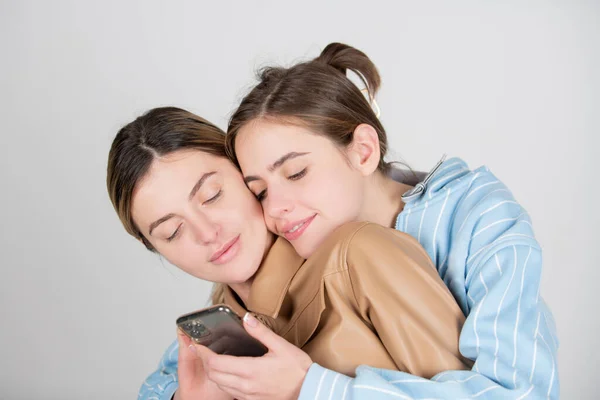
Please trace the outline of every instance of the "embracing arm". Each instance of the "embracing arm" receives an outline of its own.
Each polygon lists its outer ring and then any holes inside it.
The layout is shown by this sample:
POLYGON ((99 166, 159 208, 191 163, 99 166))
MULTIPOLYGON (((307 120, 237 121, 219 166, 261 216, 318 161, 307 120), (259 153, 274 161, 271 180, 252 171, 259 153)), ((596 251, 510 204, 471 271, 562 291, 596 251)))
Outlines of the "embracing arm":
POLYGON ((348 243, 346 262, 350 279, 350 289, 363 319, 370 323, 399 369, 420 376, 430 378, 439 372, 451 369, 468 369, 471 363, 459 354, 459 336, 465 317, 452 295, 439 276, 427 253, 415 239, 401 232, 370 223, 363 223, 348 243))
POLYGON ((213 382, 207 378, 202 359, 189 347, 191 343, 190 339, 178 330, 178 340, 171 344, 162 358, 158 369, 147 378, 142 385, 138 398, 148 400, 231 400, 233 398, 223 391, 213 382))
POLYGON ((375 369, 365 366, 358 367, 356 378, 352 379, 313 363, 305 379, 299 400, 336 398, 359 399, 373 399, 395 397, 402 399, 434 398, 441 399, 472 398, 503 398, 510 399, 533 398, 558 398, 559 392, 556 365, 557 345, 552 317, 539 296, 539 287, 541 268, 541 252, 537 246, 529 243, 505 243, 501 246, 493 248, 479 259, 480 263, 472 268, 472 273, 467 278, 466 287, 471 311, 462 329, 460 337, 460 349, 463 355, 476 361, 471 371, 450 370, 439 374, 429 380, 401 372, 375 369))
POLYGON ((170 400, 174 394, 178 387, 177 371, 178 363, 178 354, 179 346, 176 339, 167 349, 162 357, 158 367, 143 383, 139 391, 138 399, 147 400, 170 400))

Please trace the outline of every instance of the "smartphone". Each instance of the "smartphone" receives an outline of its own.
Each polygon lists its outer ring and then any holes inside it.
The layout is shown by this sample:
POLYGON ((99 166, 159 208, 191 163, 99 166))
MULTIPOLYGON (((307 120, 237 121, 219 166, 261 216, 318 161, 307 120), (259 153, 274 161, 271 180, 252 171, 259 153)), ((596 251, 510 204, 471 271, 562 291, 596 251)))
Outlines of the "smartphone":
POLYGON ((264 355, 268 350, 261 342, 249 335, 243 327, 241 318, 230 308, 226 305, 222 304, 218 304, 201 310, 180 316, 176 322, 177 326, 192 340, 197 343, 206 346, 216 353, 236 356, 257 357, 264 355))

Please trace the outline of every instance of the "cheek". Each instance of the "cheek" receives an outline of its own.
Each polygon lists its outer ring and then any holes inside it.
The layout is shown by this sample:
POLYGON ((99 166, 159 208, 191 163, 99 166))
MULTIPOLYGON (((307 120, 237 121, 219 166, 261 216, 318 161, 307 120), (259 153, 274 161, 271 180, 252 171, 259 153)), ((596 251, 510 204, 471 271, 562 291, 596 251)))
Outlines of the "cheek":
POLYGON ((227 220, 232 224, 243 230, 250 230, 257 235, 265 228, 265 222, 261 205, 251 192, 244 186, 231 197, 232 201, 228 205, 224 207, 227 216, 227 220))
POLYGON ((276 228, 275 219, 272 218, 266 214, 264 214, 264 221, 266 225, 267 229, 273 233, 277 234, 278 233, 276 228))
POLYGON ((206 248, 193 243, 183 238, 176 246, 175 244, 166 246, 159 253, 173 265, 187 273, 201 279, 209 279, 206 273, 207 268, 206 255, 206 248))
POLYGON ((325 176, 320 177, 320 190, 314 192, 316 197, 311 200, 315 206, 325 212, 335 220, 342 222, 346 222, 356 217, 362 203, 362 195, 360 181, 351 171, 345 170, 339 170, 335 175, 325 176))
POLYGON ((239 195, 240 206, 238 204, 238 209, 242 210, 246 217, 252 220, 260 219, 261 223, 265 224, 264 223, 263 218, 263 211, 260 203, 252 193, 245 186, 239 195))

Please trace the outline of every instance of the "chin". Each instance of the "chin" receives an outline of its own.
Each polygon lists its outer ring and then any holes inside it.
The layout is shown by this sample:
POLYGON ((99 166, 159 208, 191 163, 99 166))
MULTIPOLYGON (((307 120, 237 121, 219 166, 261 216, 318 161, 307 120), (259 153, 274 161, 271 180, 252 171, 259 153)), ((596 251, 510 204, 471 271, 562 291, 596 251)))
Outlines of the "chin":
POLYGON ((307 244, 300 245, 297 247, 293 247, 296 251, 302 258, 307 259, 312 255, 317 248, 317 246, 311 243, 305 243, 307 244))
POLYGON ((239 271, 233 276, 229 279, 230 283, 239 284, 244 283, 251 279, 256 273, 258 271, 258 267, 254 269, 248 269, 241 271, 239 271))

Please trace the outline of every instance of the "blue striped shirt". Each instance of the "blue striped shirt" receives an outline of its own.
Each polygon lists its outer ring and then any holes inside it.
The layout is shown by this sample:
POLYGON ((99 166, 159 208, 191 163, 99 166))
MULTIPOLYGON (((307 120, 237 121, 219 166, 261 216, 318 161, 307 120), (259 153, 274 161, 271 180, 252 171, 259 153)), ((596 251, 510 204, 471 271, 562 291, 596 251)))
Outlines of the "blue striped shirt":
POLYGON ((515 200, 511 192, 485 166, 471 172, 464 161, 455 158, 444 162, 433 175, 421 194, 409 200, 397 219, 396 228, 417 238, 430 255, 443 279, 467 317, 459 339, 460 352, 475 362, 471 371, 445 371, 428 380, 405 373, 363 366, 357 367, 356 378, 351 378, 313 364, 305 379, 299 399, 451 399, 493 398, 514 399, 560 397, 556 355, 558 344, 553 318, 539 294, 542 260, 541 249, 534 237, 529 215, 515 200))
POLYGON ((139 391, 138 398, 144 400, 170 400, 174 394, 178 387, 178 377, 177 373, 178 361, 178 354, 179 346, 176 339, 168 348, 165 352, 159 364, 158 369, 151 374, 143 383, 139 391))
MULTIPOLYGON (((424 187, 422 193, 411 197, 397 219, 396 228, 417 238, 434 261, 440 275, 450 289, 467 318, 461 332, 459 347, 462 354, 475 362, 472 371, 445 371, 429 380, 398 371, 383 370, 365 366, 359 366, 354 379, 313 364, 305 379, 299 399, 428 399, 497 398, 517 399, 530 398, 559 398, 558 372, 556 366, 557 337, 552 316, 539 295, 539 290, 542 261, 540 248, 533 234, 530 218, 505 186, 485 166, 471 172, 461 159, 452 159, 442 163, 424 187)), ((177 341, 168 348, 158 368, 141 386, 139 397, 143 399, 170 399, 177 387, 177 341)))

